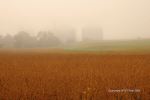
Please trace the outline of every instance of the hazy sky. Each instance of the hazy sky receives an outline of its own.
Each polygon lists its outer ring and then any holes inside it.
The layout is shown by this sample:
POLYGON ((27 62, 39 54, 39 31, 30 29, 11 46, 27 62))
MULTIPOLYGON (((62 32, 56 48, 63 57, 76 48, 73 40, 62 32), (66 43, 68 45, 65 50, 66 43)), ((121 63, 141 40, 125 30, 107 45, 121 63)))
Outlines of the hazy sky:
POLYGON ((24 30, 34 33, 40 30, 50 30, 57 27, 74 27, 80 29, 78 28, 90 25, 88 26, 99 26, 103 28, 105 39, 118 39, 127 38, 146 37, 150 37, 150 0, 0 0, 0 34, 7 34, 5 33, 15 34, 17 31, 24 30))

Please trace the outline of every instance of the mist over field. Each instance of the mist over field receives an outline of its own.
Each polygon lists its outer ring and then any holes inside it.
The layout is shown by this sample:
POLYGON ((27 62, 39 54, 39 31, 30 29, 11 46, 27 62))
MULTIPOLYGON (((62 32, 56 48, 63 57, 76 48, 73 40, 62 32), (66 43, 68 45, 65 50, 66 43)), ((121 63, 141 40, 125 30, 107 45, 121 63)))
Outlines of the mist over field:
MULTIPOLYGON (((31 34, 31 35, 35 35, 39 33, 37 32, 43 31, 47 31, 58 32, 58 34, 62 36, 63 32, 59 32, 57 31, 65 30, 70 30, 72 29, 76 31, 76 35, 75 36, 79 41, 82 40, 81 34, 81 30, 85 27, 99 27, 102 29, 103 33, 103 39, 109 40, 114 39, 128 39, 145 38, 149 38, 150 36, 150 28, 149 30, 150 22, 150 1, 148 0, 122 0, 124 1, 116 0, 10 0, 0 0, 0 35, 4 35, 9 34, 13 35, 17 34, 17 32, 21 31, 25 31, 31 34)), ((73 34, 71 31, 69 34, 73 34)), ((64 35, 64 37, 68 37, 66 36, 64 35)))
POLYGON ((6 0, 4 1, 0 0, 0 47, 3 48, 57 48, 73 50, 92 50, 96 51, 103 50, 101 51, 122 50, 126 49, 128 50, 132 49, 133 50, 140 49, 149 51, 150 28, 149 30, 150 22, 150 0, 126 0, 122 1, 118 0, 61 0, 11 0, 13 1, 6 0), (140 43, 140 46, 136 45, 140 43))

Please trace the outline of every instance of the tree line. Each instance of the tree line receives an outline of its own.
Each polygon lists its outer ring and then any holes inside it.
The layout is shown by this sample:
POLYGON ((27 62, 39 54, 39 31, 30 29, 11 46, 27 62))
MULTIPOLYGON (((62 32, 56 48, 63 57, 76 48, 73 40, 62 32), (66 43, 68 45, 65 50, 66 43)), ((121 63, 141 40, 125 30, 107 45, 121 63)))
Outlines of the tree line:
POLYGON ((21 31, 16 34, 12 36, 13 35, 8 34, 4 36, 0 36, 0 48, 33 48, 38 47, 42 48, 47 47, 55 47, 59 46, 63 44, 62 41, 51 32, 47 32, 45 31, 39 32, 36 36, 32 36, 28 33, 29 32, 21 31))

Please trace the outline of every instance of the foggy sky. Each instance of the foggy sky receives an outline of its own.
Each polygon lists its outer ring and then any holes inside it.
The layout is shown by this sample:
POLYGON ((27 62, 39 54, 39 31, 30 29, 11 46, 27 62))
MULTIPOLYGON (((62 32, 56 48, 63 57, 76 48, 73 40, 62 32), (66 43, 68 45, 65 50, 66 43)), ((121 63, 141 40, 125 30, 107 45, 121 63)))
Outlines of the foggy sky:
POLYGON ((42 30, 52 30, 56 28, 57 27, 62 27, 60 28, 67 27, 73 27, 78 29, 83 27, 86 26, 98 26, 103 28, 104 35, 105 39, 121 39, 126 38, 149 37, 150 39, 150 0, 0 0, 0 34, 4 35, 7 33, 11 34, 15 34, 17 31, 24 30, 33 33, 35 33, 42 30))

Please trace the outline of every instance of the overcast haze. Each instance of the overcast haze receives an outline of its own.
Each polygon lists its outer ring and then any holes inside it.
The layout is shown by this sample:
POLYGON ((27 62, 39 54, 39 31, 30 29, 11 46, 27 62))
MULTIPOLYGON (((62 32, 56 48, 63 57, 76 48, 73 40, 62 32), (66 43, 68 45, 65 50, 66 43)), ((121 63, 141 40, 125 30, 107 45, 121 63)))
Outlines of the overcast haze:
POLYGON ((143 37, 147 38, 150 37, 150 0, 0 0, 0 33, 1 35, 5 35, 6 33, 13 34, 21 30, 23 30, 27 31, 31 33, 35 33, 41 30, 52 30, 55 28, 59 27, 63 28, 64 26, 67 27, 73 27, 77 29, 81 27, 88 26, 98 26, 102 28, 103 30, 105 40, 106 39, 113 39, 132 38, 143 37))

